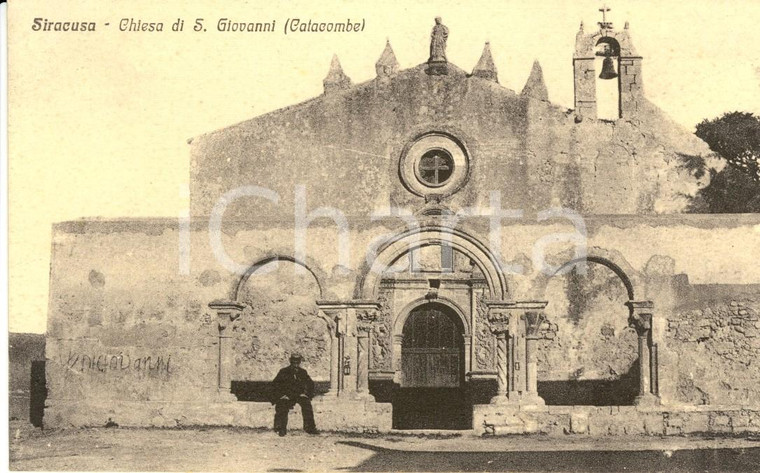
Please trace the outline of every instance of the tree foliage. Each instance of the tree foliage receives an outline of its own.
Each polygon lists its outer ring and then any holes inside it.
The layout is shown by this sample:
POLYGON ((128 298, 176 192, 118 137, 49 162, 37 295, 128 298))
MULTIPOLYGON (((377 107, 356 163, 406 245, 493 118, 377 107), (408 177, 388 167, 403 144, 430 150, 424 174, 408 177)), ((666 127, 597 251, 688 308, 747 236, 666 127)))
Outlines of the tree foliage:
POLYGON ((756 117, 752 113, 736 112, 725 113, 722 117, 711 120, 705 120, 696 126, 696 135, 707 143, 711 150, 717 153, 726 160, 732 167, 748 174, 754 180, 760 183, 760 117, 756 117))
POLYGON ((698 213, 760 213, 760 118, 751 113, 737 112, 729 112, 718 118, 702 121, 696 128, 696 135, 706 142, 711 150, 727 161, 728 165, 720 172, 708 168, 703 157, 681 155, 682 165, 698 178, 704 174, 709 171, 711 179, 708 186, 700 190, 691 203, 688 211, 698 213))

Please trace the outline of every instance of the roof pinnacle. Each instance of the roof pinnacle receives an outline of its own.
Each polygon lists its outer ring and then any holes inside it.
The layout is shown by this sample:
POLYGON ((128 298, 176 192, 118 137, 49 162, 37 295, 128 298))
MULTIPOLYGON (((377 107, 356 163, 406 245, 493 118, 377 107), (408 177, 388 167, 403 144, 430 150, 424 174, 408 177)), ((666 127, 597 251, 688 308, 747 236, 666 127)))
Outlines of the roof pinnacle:
POLYGON ((327 75, 323 81, 324 90, 325 94, 330 93, 349 88, 351 85, 351 79, 344 73, 336 53, 334 54, 331 61, 330 68, 327 75))
POLYGON ((521 93, 522 96, 529 97, 543 101, 548 101, 548 91, 543 78, 542 68, 541 67, 538 60, 535 60, 532 67, 529 77, 521 93))
POLYGON ((490 48, 490 42, 486 41, 482 54, 478 62, 475 66, 472 72, 472 76, 478 77, 498 83, 498 72, 493 59, 490 48))
POLYGON ((398 71, 399 65, 390 43, 389 39, 387 39, 385 47, 380 57, 375 65, 377 77, 389 77, 395 75, 398 71))

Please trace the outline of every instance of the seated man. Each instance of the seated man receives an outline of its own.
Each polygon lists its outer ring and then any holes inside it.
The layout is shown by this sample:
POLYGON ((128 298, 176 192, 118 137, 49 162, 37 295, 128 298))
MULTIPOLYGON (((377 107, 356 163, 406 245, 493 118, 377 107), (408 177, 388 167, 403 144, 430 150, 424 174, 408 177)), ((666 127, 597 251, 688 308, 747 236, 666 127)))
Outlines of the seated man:
POLYGON ((285 436, 287 431, 288 415, 289 410, 297 403, 301 406, 304 430, 310 434, 317 434, 312 407, 310 400, 314 393, 314 384, 307 371, 300 367, 302 357, 295 353, 290 356, 290 365, 280 370, 273 382, 273 389, 275 409, 274 428, 280 436, 285 436))

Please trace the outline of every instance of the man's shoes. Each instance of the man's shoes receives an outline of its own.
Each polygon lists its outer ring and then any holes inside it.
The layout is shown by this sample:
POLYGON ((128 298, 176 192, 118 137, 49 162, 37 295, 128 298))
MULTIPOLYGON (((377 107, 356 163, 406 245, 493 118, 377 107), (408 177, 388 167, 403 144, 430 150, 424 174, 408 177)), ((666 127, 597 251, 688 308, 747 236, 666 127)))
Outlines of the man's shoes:
POLYGON ((304 431, 308 434, 313 435, 317 435, 320 433, 318 429, 314 428, 315 429, 307 429, 304 431))
POLYGON ((282 437, 286 436, 286 430, 279 430, 278 433, 279 436, 282 437))

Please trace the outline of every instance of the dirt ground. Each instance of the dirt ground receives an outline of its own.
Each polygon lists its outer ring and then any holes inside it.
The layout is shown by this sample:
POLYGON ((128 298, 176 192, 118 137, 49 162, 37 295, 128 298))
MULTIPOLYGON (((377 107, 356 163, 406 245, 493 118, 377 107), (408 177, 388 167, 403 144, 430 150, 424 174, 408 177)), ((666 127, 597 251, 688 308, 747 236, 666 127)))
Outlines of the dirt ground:
POLYGON ((477 438, 465 433, 458 435, 356 435, 329 433, 311 436, 297 430, 282 438, 270 431, 231 428, 155 429, 102 428, 43 431, 18 423, 10 423, 10 470, 107 471, 256 471, 279 472, 314 471, 657 471, 760 471, 760 438, 724 438, 646 437, 612 438, 525 436, 494 438, 477 438))

